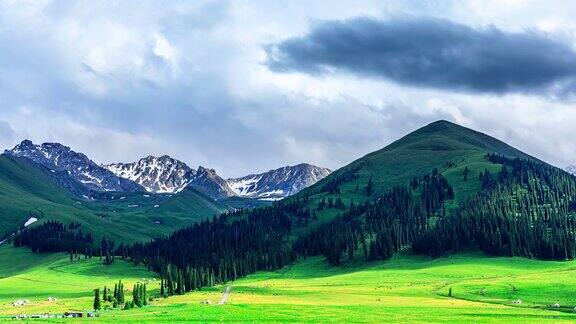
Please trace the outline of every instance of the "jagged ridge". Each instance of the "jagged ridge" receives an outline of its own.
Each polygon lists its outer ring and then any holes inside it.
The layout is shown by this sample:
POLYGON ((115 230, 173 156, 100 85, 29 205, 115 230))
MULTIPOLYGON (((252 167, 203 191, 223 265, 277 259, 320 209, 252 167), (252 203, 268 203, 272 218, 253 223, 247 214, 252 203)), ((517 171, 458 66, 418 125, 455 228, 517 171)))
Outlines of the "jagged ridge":
POLYGON ((13 156, 27 158, 54 171, 65 171, 74 179, 78 181, 89 189, 101 191, 116 191, 120 192, 141 191, 143 188, 138 184, 130 180, 119 177, 107 169, 100 166, 91 160, 84 154, 75 152, 68 147, 58 143, 44 143, 40 145, 35 145, 30 140, 25 140, 10 150, 6 150, 5 154, 13 156))

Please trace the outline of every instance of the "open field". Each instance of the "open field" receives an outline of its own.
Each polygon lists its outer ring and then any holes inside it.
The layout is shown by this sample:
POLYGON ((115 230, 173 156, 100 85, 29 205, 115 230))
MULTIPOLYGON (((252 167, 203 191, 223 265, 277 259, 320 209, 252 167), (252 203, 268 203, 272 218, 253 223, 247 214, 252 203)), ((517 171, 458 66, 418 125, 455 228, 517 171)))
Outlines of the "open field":
MULTIPOLYGON (((156 300, 150 306, 128 311, 116 310, 102 311, 100 319, 107 321, 117 320, 142 322, 191 320, 210 321, 335 321, 364 322, 385 321, 436 322, 459 321, 489 322, 505 320, 509 322, 538 321, 575 321, 576 315, 572 310, 576 303, 576 262, 557 262, 529 260, 518 258, 490 258, 473 254, 436 259, 414 256, 398 256, 389 261, 335 268, 327 266, 321 258, 312 258, 276 272, 261 272, 229 284, 233 286, 226 305, 216 305, 221 298, 224 287, 220 286, 185 295, 156 300), (562 306, 557 309, 546 308, 557 301, 562 306), (512 300, 522 299, 521 305, 512 305, 512 300), (211 305, 202 305, 205 300, 213 301, 211 305), (451 287, 453 298, 446 296, 451 287)), ((120 261, 109 267, 100 266, 95 258, 70 264, 66 255, 33 255, 23 249, 4 247, 0 249, 0 314, 7 316, 20 313, 63 312, 67 310, 88 310, 92 303, 92 289, 106 285, 111 286, 121 278, 129 289, 138 280, 156 277, 145 269, 120 261), (13 307, 8 304, 15 299, 29 299, 31 303, 23 307, 13 307), (48 295, 59 299, 55 302, 47 302, 48 295), (7 262, 15 258, 18 262, 7 262)), ((152 295, 157 294, 156 284, 149 284, 149 290, 152 295)))

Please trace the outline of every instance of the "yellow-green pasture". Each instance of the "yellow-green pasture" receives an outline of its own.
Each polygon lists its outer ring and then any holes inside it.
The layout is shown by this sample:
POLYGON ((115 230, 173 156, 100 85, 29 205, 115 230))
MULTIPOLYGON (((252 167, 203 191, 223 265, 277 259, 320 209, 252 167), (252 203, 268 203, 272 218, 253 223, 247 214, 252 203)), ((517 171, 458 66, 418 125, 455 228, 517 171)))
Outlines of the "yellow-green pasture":
MULTIPOLYGON (((157 299, 144 308, 131 310, 104 310, 98 320, 123 322, 196 321, 349 322, 545 322, 576 321, 576 314, 572 311, 576 303, 576 262, 560 262, 529 260, 520 258, 490 258, 475 254, 463 254, 455 256, 437 259, 406 255, 398 256, 389 261, 330 268, 321 258, 310 258, 277 272, 261 272, 231 283, 233 289, 226 305, 217 305, 222 295, 223 286, 164 299, 157 299), (559 303, 559 308, 547 307, 559 303), (512 304, 519 299, 522 304, 512 304), (448 296, 451 288, 453 297, 448 296)), ((23 313, 63 312, 67 310, 89 310, 92 304, 92 289, 106 285, 111 286, 121 278, 129 289, 138 280, 155 278, 154 274, 125 262, 117 261, 111 268, 99 265, 96 258, 72 263, 64 255, 33 256, 25 250, 2 247, 0 253, 0 295, 0 313, 6 316, 23 313), (29 299, 31 304, 21 307, 10 306, 10 302, 17 299, 29 299), (25 264, 16 268, 5 267, 3 262, 13 257, 15 264, 25 264), (56 302, 47 302, 48 295, 58 298, 56 302)), ((153 282, 149 286, 150 295, 158 294, 157 283, 153 282)))

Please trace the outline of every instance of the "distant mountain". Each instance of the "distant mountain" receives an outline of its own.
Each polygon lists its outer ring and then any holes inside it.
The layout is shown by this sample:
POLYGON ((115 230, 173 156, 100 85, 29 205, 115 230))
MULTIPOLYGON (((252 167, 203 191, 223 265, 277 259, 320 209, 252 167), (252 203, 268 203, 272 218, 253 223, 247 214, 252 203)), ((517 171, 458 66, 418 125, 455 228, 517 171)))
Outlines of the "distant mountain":
POLYGON ((214 169, 210 169, 199 166, 198 170, 197 170, 195 175, 190 182, 188 186, 206 194, 211 197, 216 199, 230 197, 235 195, 233 191, 225 180, 218 175, 214 169))
POLYGON ((185 187, 190 187, 214 199, 221 199, 234 196, 259 199, 276 200, 296 193, 306 187, 315 183, 329 174, 330 170, 306 164, 285 167, 259 174, 254 174, 239 178, 225 180, 217 174, 215 170, 199 166, 197 170, 189 167, 185 163, 166 155, 159 157, 150 156, 133 163, 116 163, 103 166, 118 176, 134 181, 144 187, 146 191, 156 193, 176 193, 182 191, 185 187))
POLYGON ((181 191, 190 181, 194 176, 196 172, 184 163, 165 155, 160 157, 149 156, 132 163, 116 163, 103 166, 118 176, 124 178, 134 181, 144 187, 146 191, 158 193, 173 193, 181 191))
POLYGON ((285 167, 259 174, 225 180, 213 169, 200 166, 196 169, 191 168, 183 162, 166 155, 158 157, 149 156, 132 163, 117 163, 106 165, 98 165, 83 154, 73 151, 68 147, 58 143, 45 143, 37 145, 28 140, 24 140, 12 149, 4 151, 6 155, 28 159, 52 171, 60 185, 79 197, 96 197, 99 192, 121 192, 146 191, 152 193, 177 193, 188 187, 196 190, 213 199, 222 199, 235 196, 254 199, 277 200, 296 193, 320 180, 329 174, 330 170, 306 164, 285 167))
POLYGON ((100 166, 91 160, 84 154, 78 153, 63 145, 58 143, 44 143, 40 145, 35 145, 30 140, 25 140, 10 150, 6 150, 5 154, 17 157, 27 158, 55 172, 67 172, 71 178, 77 181, 89 189, 100 191, 113 191, 120 192, 143 191, 142 187, 133 181, 119 177, 107 169, 100 166))
POLYGON ((226 181, 219 176, 214 169, 205 168, 201 166, 196 170, 191 168, 184 163, 167 155, 159 157, 149 156, 132 163, 116 163, 103 166, 118 176, 135 182, 144 187, 146 191, 154 193, 176 193, 181 191, 188 186, 205 194, 214 199, 219 199, 234 196, 234 193, 228 185, 226 181))
POLYGON ((575 175, 576 175, 576 166, 574 165, 571 165, 567 166, 564 170, 569 173, 575 175))
POLYGON ((233 178, 227 180, 234 193, 238 196, 261 199, 274 200, 280 199, 294 194, 307 187, 314 184, 331 173, 331 170, 303 163, 293 166, 288 166, 259 174, 254 174, 239 178, 233 178))

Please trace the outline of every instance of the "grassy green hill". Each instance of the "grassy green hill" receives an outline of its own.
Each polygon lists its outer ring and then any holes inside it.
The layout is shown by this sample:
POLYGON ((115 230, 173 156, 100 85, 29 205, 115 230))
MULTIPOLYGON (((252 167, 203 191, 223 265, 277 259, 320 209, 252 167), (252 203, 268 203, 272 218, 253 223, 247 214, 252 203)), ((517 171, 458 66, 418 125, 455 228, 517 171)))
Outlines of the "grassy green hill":
MULTIPOLYGON (((337 170, 322 180, 289 199, 296 199, 300 197, 309 196, 316 205, 323 197, 342 198, 345 203, 352 201, 362 202, 387 191, 396 186, 406 186, 412 178, 422 176, 429 173, 436 168, 445 176, 453 187, 456 195, 456 202, 460 201, 480 190, 479 173, 485 170, 496 172, 500 170, 500 166, 485 160, 486 153, 493 153, 512 158, 519 158, 532 160, 536 159, 520 151, 493 137, 447 121, 442 120, 430 124, 406 135, 400 139, 381 149, 366 155, 337 170), (336 180, 341 193, 329 194, 322 189, 328 184, 336 180), (371 178, 373 185, 373 193, 370 197, 365 194, 365 189, 371 178), (467 166, 470 171, 468 181, 464 181, 463 172, 467 166)), ((326 220, 338 214, 333 210, 326 210, 319 215, 320 220, 326 220)))
POLYGON ((99 236, 105 235, 124 242, 149 239, 171 233, 175 229, 212 216, 230 208, 242 208, 258 206, 264 203, 248 199, 233 199, 216 201, 192 189, 188 189, 176 194, 118 193, 107 193, 102 199, 90 200, 72 195, 69 191, 60 186, 56 177, 46 169, 33 165, 27 160, 4 155, 0 155, 0 233, 11 233, 21 226, 32 216, 38 218, 40 223, 47 220, 56 220, 66 223, 74 221, 81 224, 85 230, 99 236))
MULTIPOLYGON (((472 253, 437 259, 408 255, 399 255, 388 261, 356 264, 345 267, 331 267, 320 258, 311 258, 275 272, 260 272, 229 284, 232 288, 227 304, 218 306, 224 286, 218 286, 179 296, 157 299, 143 309, 102 311, 100 320, 106 322, 212 321, 329 322, 470 322, 480 323, 504 321, 512 323, 529 321, 544 322, 570 322, 576 320, 572 309, 576 304, 576 267, 574 262, 556 262, 529 260, 521 258, 490 258, 472 253), (560 308, 547 308, 547 304, 560 303, 560 308), (201 304, 207 300, 213 301, 210 305, 201 304), (520 298, 522 304, 511 304, 520 298), (452 297, 447 296, 452 287, 452 297)), ((121 279, 130 290, 134 282, 157 277, 140 267, 119 261, 108 267, 99 265, 96 258, 70 263, 65 254, 33 255, 26 250, 2 247, 0 251, 0 264, 9 265, 0 269, 0 316, 7 318, 14 314, 59 313, 70 310, 90 310, 92 302, 93 288, 111 286, 121 279), (13 307, 8 304, 17 299, 30 299, 30 304, 23 307, 13 307), (47 302, 49 296, 58 298, 56 302, 47 302), (14 259, 22 260, 15 266, 14 259)), ((147 289, 153 297, 159 291, 153 279, 147 289)))

